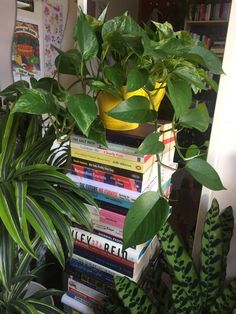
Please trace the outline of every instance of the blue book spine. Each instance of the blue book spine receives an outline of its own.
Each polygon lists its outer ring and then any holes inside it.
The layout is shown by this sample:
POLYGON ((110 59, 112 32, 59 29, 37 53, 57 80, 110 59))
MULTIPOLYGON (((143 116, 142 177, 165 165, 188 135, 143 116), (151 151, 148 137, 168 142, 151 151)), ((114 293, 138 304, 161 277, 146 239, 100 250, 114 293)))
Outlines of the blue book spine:
POLYGON ((82 272, 86 273, 89 276, 94 277, 98 279, 106 282, 110 284, 114 283, 113 276, 110 274, 103 272, 103 271, 85 264, 82 262, 72 259, 71 258, 68 265, 70 269, 71 268, 75 271, 82 272))
POLYGON ((114 270, 132 278, 133 276, 133 268, 126 265, 122 264, 110 259, 95 253, 96 252, 90 252, 87 250, 78 246, 75 246, 74 249, 74 253, 87 259, 93 261, 98 264, 102 265, 106 267, 114 270))

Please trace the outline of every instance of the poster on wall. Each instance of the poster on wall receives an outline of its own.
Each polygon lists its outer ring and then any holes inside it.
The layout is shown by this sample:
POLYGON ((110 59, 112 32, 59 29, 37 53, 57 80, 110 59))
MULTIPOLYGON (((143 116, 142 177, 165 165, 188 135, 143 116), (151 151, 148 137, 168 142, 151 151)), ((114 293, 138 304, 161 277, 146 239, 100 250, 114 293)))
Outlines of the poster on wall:
POLYGON ((61 0, 42 0, 42 7, 43 13, 42 11, 43 22, 42 20, 44 39, 44 75, 46 76, 53 77, 56 69, 54 63, 56 57, 58 53, 53 47, 54 46, 60 48, 63 36, 63 6, 61 0))
POLYGON ((25 80, 29 81, 31 76, 37 79, 41 77, 40 51, 39 30, 39 26, 34 23, 17 20, 16 23, 15 32, 12 47, 12 67, 13 71, 14 81, 21 80, 25 80))

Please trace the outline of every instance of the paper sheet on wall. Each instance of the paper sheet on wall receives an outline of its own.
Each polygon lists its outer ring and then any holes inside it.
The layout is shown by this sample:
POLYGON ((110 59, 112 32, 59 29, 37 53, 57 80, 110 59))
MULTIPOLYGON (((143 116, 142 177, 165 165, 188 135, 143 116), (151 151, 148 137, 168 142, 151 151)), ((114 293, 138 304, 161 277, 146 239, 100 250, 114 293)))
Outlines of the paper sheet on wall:
POLYGON ((61 43, 63 36, 63 11, 62 0, 42 0, 42 16, 43 22, 42 20, 44 39, 44 75, 47 76, 53 77, 56 69, 54 63, 57 54, 56 50, 52 46, 52 45, 60 48, 61 43))
POLYGON ((12 66, 14 81, 21 80, 21 79, 29 81, 30 77, 34 77, 38 80, 41 76, 40 51, 39 29, 38 25, 33 23, 20 20, 16 20, 16 24, 14 37, 12 45, 12 66))

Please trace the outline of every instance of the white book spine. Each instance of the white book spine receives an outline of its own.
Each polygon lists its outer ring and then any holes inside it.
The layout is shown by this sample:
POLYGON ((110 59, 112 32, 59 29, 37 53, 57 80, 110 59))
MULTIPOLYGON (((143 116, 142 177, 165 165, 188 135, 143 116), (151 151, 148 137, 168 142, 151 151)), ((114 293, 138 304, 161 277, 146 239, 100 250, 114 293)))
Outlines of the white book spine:
POLYGON ((61 302, 66 305, 78 311, 82 314, 94 314, 94 310, 90 307, 70 297, 66 294, 65 293, 62 297, 61 302))
POLYGON ((97 248, 103 251, 114 255, 125 259, 131 261, 135 263, 138 262, 148 244, 148 242, 145 243, 137 246, 136 249, 129 248, 125 250, 123 250, 123 248, 122 244, 115 242, 95 234, 91 233, 79 228, 73 227, 71 228, 72 232, 73 239, 97 248))

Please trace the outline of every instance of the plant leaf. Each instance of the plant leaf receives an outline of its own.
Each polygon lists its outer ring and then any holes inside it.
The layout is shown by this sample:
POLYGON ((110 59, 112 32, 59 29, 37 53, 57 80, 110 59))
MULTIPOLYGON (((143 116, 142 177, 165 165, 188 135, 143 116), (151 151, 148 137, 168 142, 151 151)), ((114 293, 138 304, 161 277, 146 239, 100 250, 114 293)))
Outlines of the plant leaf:
POLYGON ((188 172, 200 183, 210 189, 218 191, 219 190, 225 189, 221 181, 219 176, 212 166, 206 161, 197 157, 186 162, 186 166, 185 167, 188 172))
POLYGON ((91 125, 96 118, 98 114, 98 112, 96 104, 93 99, 89 95, 81 94, 75 94, 77 95, 72 95, 68 96, 67 103, 68 109, 70 113, 83 133, 87 136, 91 125))
POLYGON ((123 99, 122 93, 117 89, 110 85, 109 85, 97 80, 94 80, 90 82, 90 85, 92 88, 107 92, 107 93, 112 95, 118 98, 123 99))
MULTIPOLYGON (((57 56, 55 60, 55 64, 59 73, 81 76, 82 62, 82 57, 80 52, 76 49, 71 49, 66 52, 62 52, 57 56)), ((83 70, 83 74, 84 76, 87 72, 86 67, 84 65, 83 70)))
POLYGON ((98 118, 94 120, 90 127, 88 135, 88 138, 91 139, 104 146, 107 146, 106 139, 106 131, 102 122, 100 118, 98 118))
POLYGON ((210 313, 216 313, 225 314, 232 313, 236 306, 236 278, 229 283, 229 284, 223 291, 223 293, 217 298, 215 300, 210 309, 210 313))
POLYGON ((125 80, 125 76, 124 72, 120 66, 116 64, 112 66, 111 67, 107 66, 104 67, 104 74, 107 80, 112 83, 112 84, 118 88, 121 88, 124 84, 125 80))
POLYGON ((16 309, 20 310, 20 313, 29 314, 39 314, 39 313, 32 304, 30 304, 26 301, 18 299, 19 300, 13 300, 13 304, 16 309))
POLYGON ((150 191, 143 194, 137 198, 130 208, 126 217, 124 226, 123 235, 123 248, 125 249, 129 247, 143 243, 153 238, 158 232, 165 222, 169 214, 169 206, 166 200, 160 197, 159 193, 150 191))
POLYGON ((63 267, 64 267, 65 261, 64 255, 59 237, 58 236, 52 221, 46 212, 32 197, 28 196, 27 195, 26 202, 26 213, 27 219, 29 222, 40 236, 54 256, 56 257, 62 266, 63 267))
POLYGON ((18 99, 15 104, 12 110, 12 113, 17 112, 21 112, 33 114, 51 114, 55 115, 57 112, 57 105, 53 96, 52 93, 46 91, 42 89, 29 89, 23 93, 18 99))
POLYGON ((159 139, 160 134, 158 133, 152 133, 147 136, 146 137, 139 147, 137 152, 141 154, 160 154, 165 148, 165 146, 159 139))
POLYGON ((205 132, 207 129, 209 125, 209 117, 208 112, 206 115, 206 111, 201 110, 198 108, 191 108, 182 115, 181 114, 180 119, 179 121, 181 125, 182 126, 186 128, 194 128, 200 131, 201 132, 205 132))
POLYGON ((98 50, 98 42, 95 33, 86 18, 84 14, 81 9, 79 16, 78 16, 76 25, 74 31, 74 36, 76 41, 78 42, 82 56, 82 59, 87 61, 97 56, 98 50))
POLYGON ((122 277, 116 276, 114 278, 116 290, 120 299, 121 299, 125 307, 128 308, 131 314, 142 314, 146 313, 153 314, 158 314, 158 312, 154 305, 153 305, 151 301, 143 290, 134 282, 133 282, 126 277, 122 277))
POLYGON ((141 88, 147 83, 148 77, 148 71, 144 69, 133 68, 129 71, 127 79, 127 84, 126 91, 129 92, 135 91, 141 88))
POLYGON ((43 302, 36 299, 30 298, 31 299, 27 299, 27 302, 35 307, 39 313, 50 314, 64 314, 64 312, 63 312, 54 306, 53 305, 49 305, 43 302))
POLYGON ((190 145, 186 151, 185 156, 186 158, 190 158, 196 156, 200 153, 200 151, 197 145, 193 144, 191 145, 190 145))
POLYGON ((197 274, 192 260, 184 248, 182 244, 177 236, 169 224, 170 223, 166 223, 159 233, 161 240, 161 245, 168 263, 172 270, 174 276, 173 281, 179 283, 184 290, 188 297, 189 302, 191 303, 191 307, 195 309, 196 313, 200 313, 201 305, 202 305, 201 298, 201 293, 199 283, 199 279, 197 274))
POLYGON ((206 89, 205 85, 202 80, 202 78, 199 74, 196 68, 192 66, 178 66, 172 73, 176 75, 187 82, 192 84, 198 88, 202 90, 202 89, 206 89))
POLYGON ((219 294, 221 286, 222 260, 223 247, 222 238, 222 232, 219 214, 219 206, 217 201, 213 199, 211 207, 208 212, 205 220, 203 233, 201 247, 201 252, 200 259, 201 263, 200 274, 200 282, 202 293, 202 301, 205 308, 209 309, 219 294))
POLYGON ((186 313, 195 314, 194 310, 192 307, 187 294, 186 293, 186 289, 180 285, 176 283, 172 283, 172 295, 174 306, 175 312, 173 313, 177 314, 181 314, 186 313))
POLYGON ((116 119, 128 122, 133 122, 140 123, 151 122, 155 120, 156 120, 156 111, 152 110, 150 110, 149 106, 149 102, 147 98, 142 96, 132 96, 119 104, 114 108, 106 113, 108 114, 108 115, 116 119))
POLYGON ((179 118, 179 117, 187 112, 191 104, 192 100, 192 94, 190 84, 183 80, 179 80, 169 79, 167 85, 168 91, 167 95, 175 111, 176 117, 179 118))

